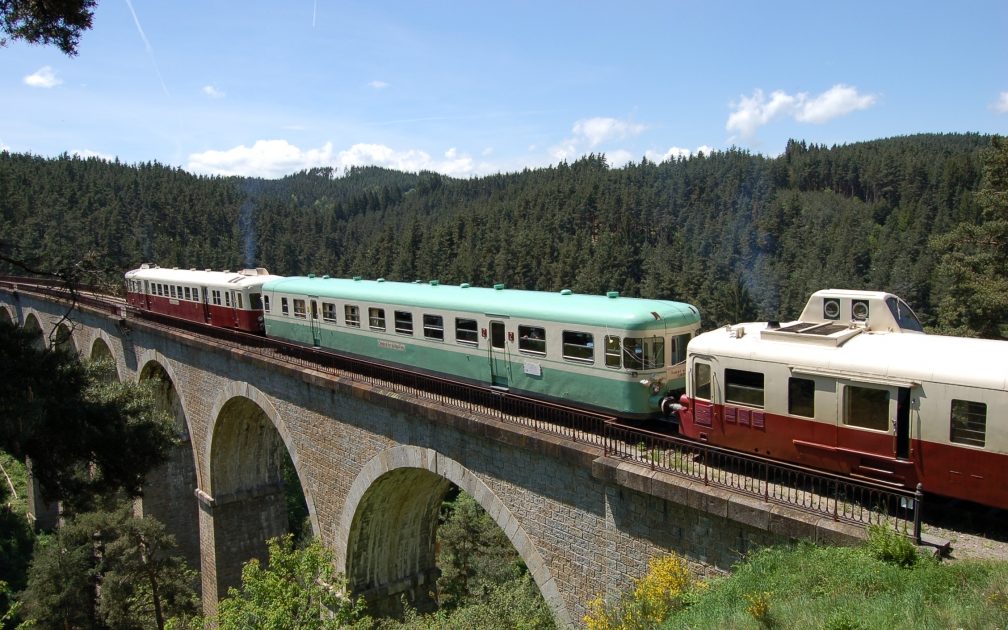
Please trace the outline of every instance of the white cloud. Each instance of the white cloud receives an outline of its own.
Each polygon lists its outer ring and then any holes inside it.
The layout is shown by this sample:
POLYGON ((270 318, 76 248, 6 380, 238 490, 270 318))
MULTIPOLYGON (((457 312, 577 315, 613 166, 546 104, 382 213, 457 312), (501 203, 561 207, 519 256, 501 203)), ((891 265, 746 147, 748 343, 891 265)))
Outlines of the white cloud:
POLYGON ((390 85, 387 82, 379 80, 375 80, 368 83, 368 86, 374 89, 378 90, 386 88, 390 85))
POLYGON ((812 98, 805 92, 791 95, 779 90, 773 92, 768 99, 762 90, 757 89, 751 97, 742 96, 738 102, 733 103, 734 110, 729 116, 726 126, 726 130, 739 132, 743 138, 752 138, 760 127, 779 117, 790 117, 799 122, 806 123, 823 123, 838 117, 873 106, 877 100, 877 95, 860 95, 856 88, 842 84, 838 84, 821 94, 812 98))
POLYGON ((70 153, 83 159, 92 158, 98 158, 105 161, 114 161, 116 156, 87 149, 83 149, 81 150, 72 150, 70 153))
POLYGON ((44 66, 32 74, 25 76, 23 79, 24 84, 32 87, 47 88, 52 88, 64 82, 57 77, 54 70, 49 66, 44 66))
POLYGON ((218 90, 214 85, 206 85, 201 88, 202 92, 207 96, 211 98, 217 99, 225 97, 225 92, 218 90))
POLYGON ((1008 92, 1001 92, 997 101, 994 106, 995 111, 999 113, 1008 113, 1008 92))
POLYGON ((704 155, 708 155, 715 150, 707 145, 702 145, 692 150, 685 148, 674 146, 663 152, 651 150, 645 152, 645 157, 652 161, 659 163, 670 160, 685 159, 702 152, 704 155))
POLYGON ((606 161, 610 168, 618 168, 624 166, 632 160, 634 156, 628 150, 618 149, 611 151, 605 153, 606 161))
POLYGON ((452 176, 467 176, 476 173, 477 166, 469 155, 461 154, 453 148, 447 150, 442 160, 433 159, 427 152, 415 149, 401 151, 379 144, 359 143, 341 151, 334 151, 332 143, 327 141, 322 147, 311 149, 302 149, 284 140, 259 140, 250 147, 242 145, 224 151, 212 150, 190 154, 186 168, 190 171, 205 174, 251 176, 255 177, 276 178, 309 168, 329 166, 339 169, 363 165, 376 165, 398 170, 412 172, 428 170, 452 176))
POLYGON ((646 129, 645 125, 607 117, 594 117, 575 121, 572 131, 575 135, 588 141, 589 146, 593 147, 609 140, 626 138, 627 136, 638 135, 646 129))

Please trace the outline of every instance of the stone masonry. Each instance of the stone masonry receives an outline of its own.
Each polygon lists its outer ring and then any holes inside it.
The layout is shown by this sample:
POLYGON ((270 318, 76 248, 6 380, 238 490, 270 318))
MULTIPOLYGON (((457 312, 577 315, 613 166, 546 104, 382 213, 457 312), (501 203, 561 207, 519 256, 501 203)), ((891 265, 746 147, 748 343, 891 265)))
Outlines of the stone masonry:
MULTIPOLYGON (((151 475, 141 510, 169 523, 192 562, 198 557, 205 613, 212 613, 228 587, 239 583, 241 565, 251 557, 265 557, 265 539, 287 531, 280 467, 286 451, 295 466, 307 502, 313 531, 334 553, 353 590, 366 596, 375 612, 396 612, 403 593, 420 608, 429 607, 436 577, 434 535, 440 502, 452 483, 474 497, 498 523, 525 562, 561 626, 580 626, 588 601, 599 595, 615 596, 645 572, 649 558, 670 552, 680 553, 700 571, 726 570, 750 549, 799 538, 844 543, 861 537, 861 531, 602 456, 601 449, 296 366, 253 351, 230 348, 206 337, 169 330, 114 313, 79 308, 70 331, 73 345, 82 356, 113 356, 119 379, 159 378, 164 399, 178 421, 181 452, 161 474, 151 475)), ((25 293, 0 292, 0 316, 25 325, 31 317, 46 335, 62 313, 60 306, 25 293)))

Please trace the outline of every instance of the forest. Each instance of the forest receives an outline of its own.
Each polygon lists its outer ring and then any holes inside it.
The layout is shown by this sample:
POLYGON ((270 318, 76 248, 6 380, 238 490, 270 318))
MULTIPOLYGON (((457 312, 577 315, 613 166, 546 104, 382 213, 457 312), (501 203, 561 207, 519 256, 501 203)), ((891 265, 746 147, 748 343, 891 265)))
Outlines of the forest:
MULTIPOLYGON (((996 219, 982 201, 985 158, 997 153, 999 138, 976 134, 924 134, 828 147, 791 140, 781 156, 767 157, 735 149, 656 163, 645 160, 611 169, 604 155, 589 155, 571 163, 468 179, 453 179, 432 172, 406 173, 375 167, 309 169, 277 180, 197 176, 159 163, 128 164, 64 155, 54 158, 0 152, 0 246, 3 257, 50 269, 85 265, 107 282, 119 283, 123 272, 147 261, 170 267, 231 269, 256 265, 284 275, 317 274, 488 285, 500 282, 514 288, 595 293, 618 289, 623 295, 682 300, 699 306, 706 328, 759 318, 788 320, 797 316, 811 291, 833 287, 886 290, 905 298, 930 329, 999 337, 1004 312, 984 313, 985 322, 972 322, 957 302, 953 257, 976 256, 978 252, 959 252, 955 231, 996 219)), ((4 262, 3 271, 23 272, 4 262)))

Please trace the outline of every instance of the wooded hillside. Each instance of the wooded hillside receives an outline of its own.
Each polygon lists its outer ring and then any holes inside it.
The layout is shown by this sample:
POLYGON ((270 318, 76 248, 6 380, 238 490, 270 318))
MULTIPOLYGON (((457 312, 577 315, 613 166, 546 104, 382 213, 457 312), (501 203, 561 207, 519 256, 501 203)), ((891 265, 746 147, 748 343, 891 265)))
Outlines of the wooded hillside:
POLYGON ((927 323, 938 322, 938 306, 950 290, 938 272, 942 254, 930 240, 963 225, 982 221, 977 192, 982 185, 983 157, 993 141, 989 136, 956 134, 901 137, 829 148, 791 141, 782 156, 773 159, 733 150, 657 164, 646 161, 611 170, 599 154, 548 168, 457 181, 432 173, 408 174, 375 167, 354 168, 344 174, 318 168, 277 180, 201 177, 157 164, 132 165, 66 156, 50 159, 0 152, 0 239, 9 254, 46 261, 50 266, 69 263, 89 251, 97 252, 109 274, 117 274, 146 260, 166 266, 232 268, 255 264, 281 274, 323 274, 490 285, 499 281, 516 288, 605 292, 678 299, 697 304, 708 326, 755 318, 795 318, 811 291, 832 287, 885 289, 905 297, 927 323))

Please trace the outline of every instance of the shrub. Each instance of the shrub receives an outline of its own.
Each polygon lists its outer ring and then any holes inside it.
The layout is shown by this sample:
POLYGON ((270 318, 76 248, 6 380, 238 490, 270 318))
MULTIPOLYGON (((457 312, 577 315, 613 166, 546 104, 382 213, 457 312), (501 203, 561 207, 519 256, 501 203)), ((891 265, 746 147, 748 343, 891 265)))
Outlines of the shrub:
POLYGON ((648 572, 635 582, 633 589, 611 605, 600 597, 588 603, 588 612, 583 619, 588 630, 641 630, 654 627, 688 604, 688 596, 697 589, 705 587, 704 583, 694 578, 684 560, 674 555, 650 559, 648 572))
POLYGON ((911 540, 885 524, 869 525, 866 547, 871 556, 882 561, 904 567, 912 567, 919 561, 919 555, 915 546, 911 540))

